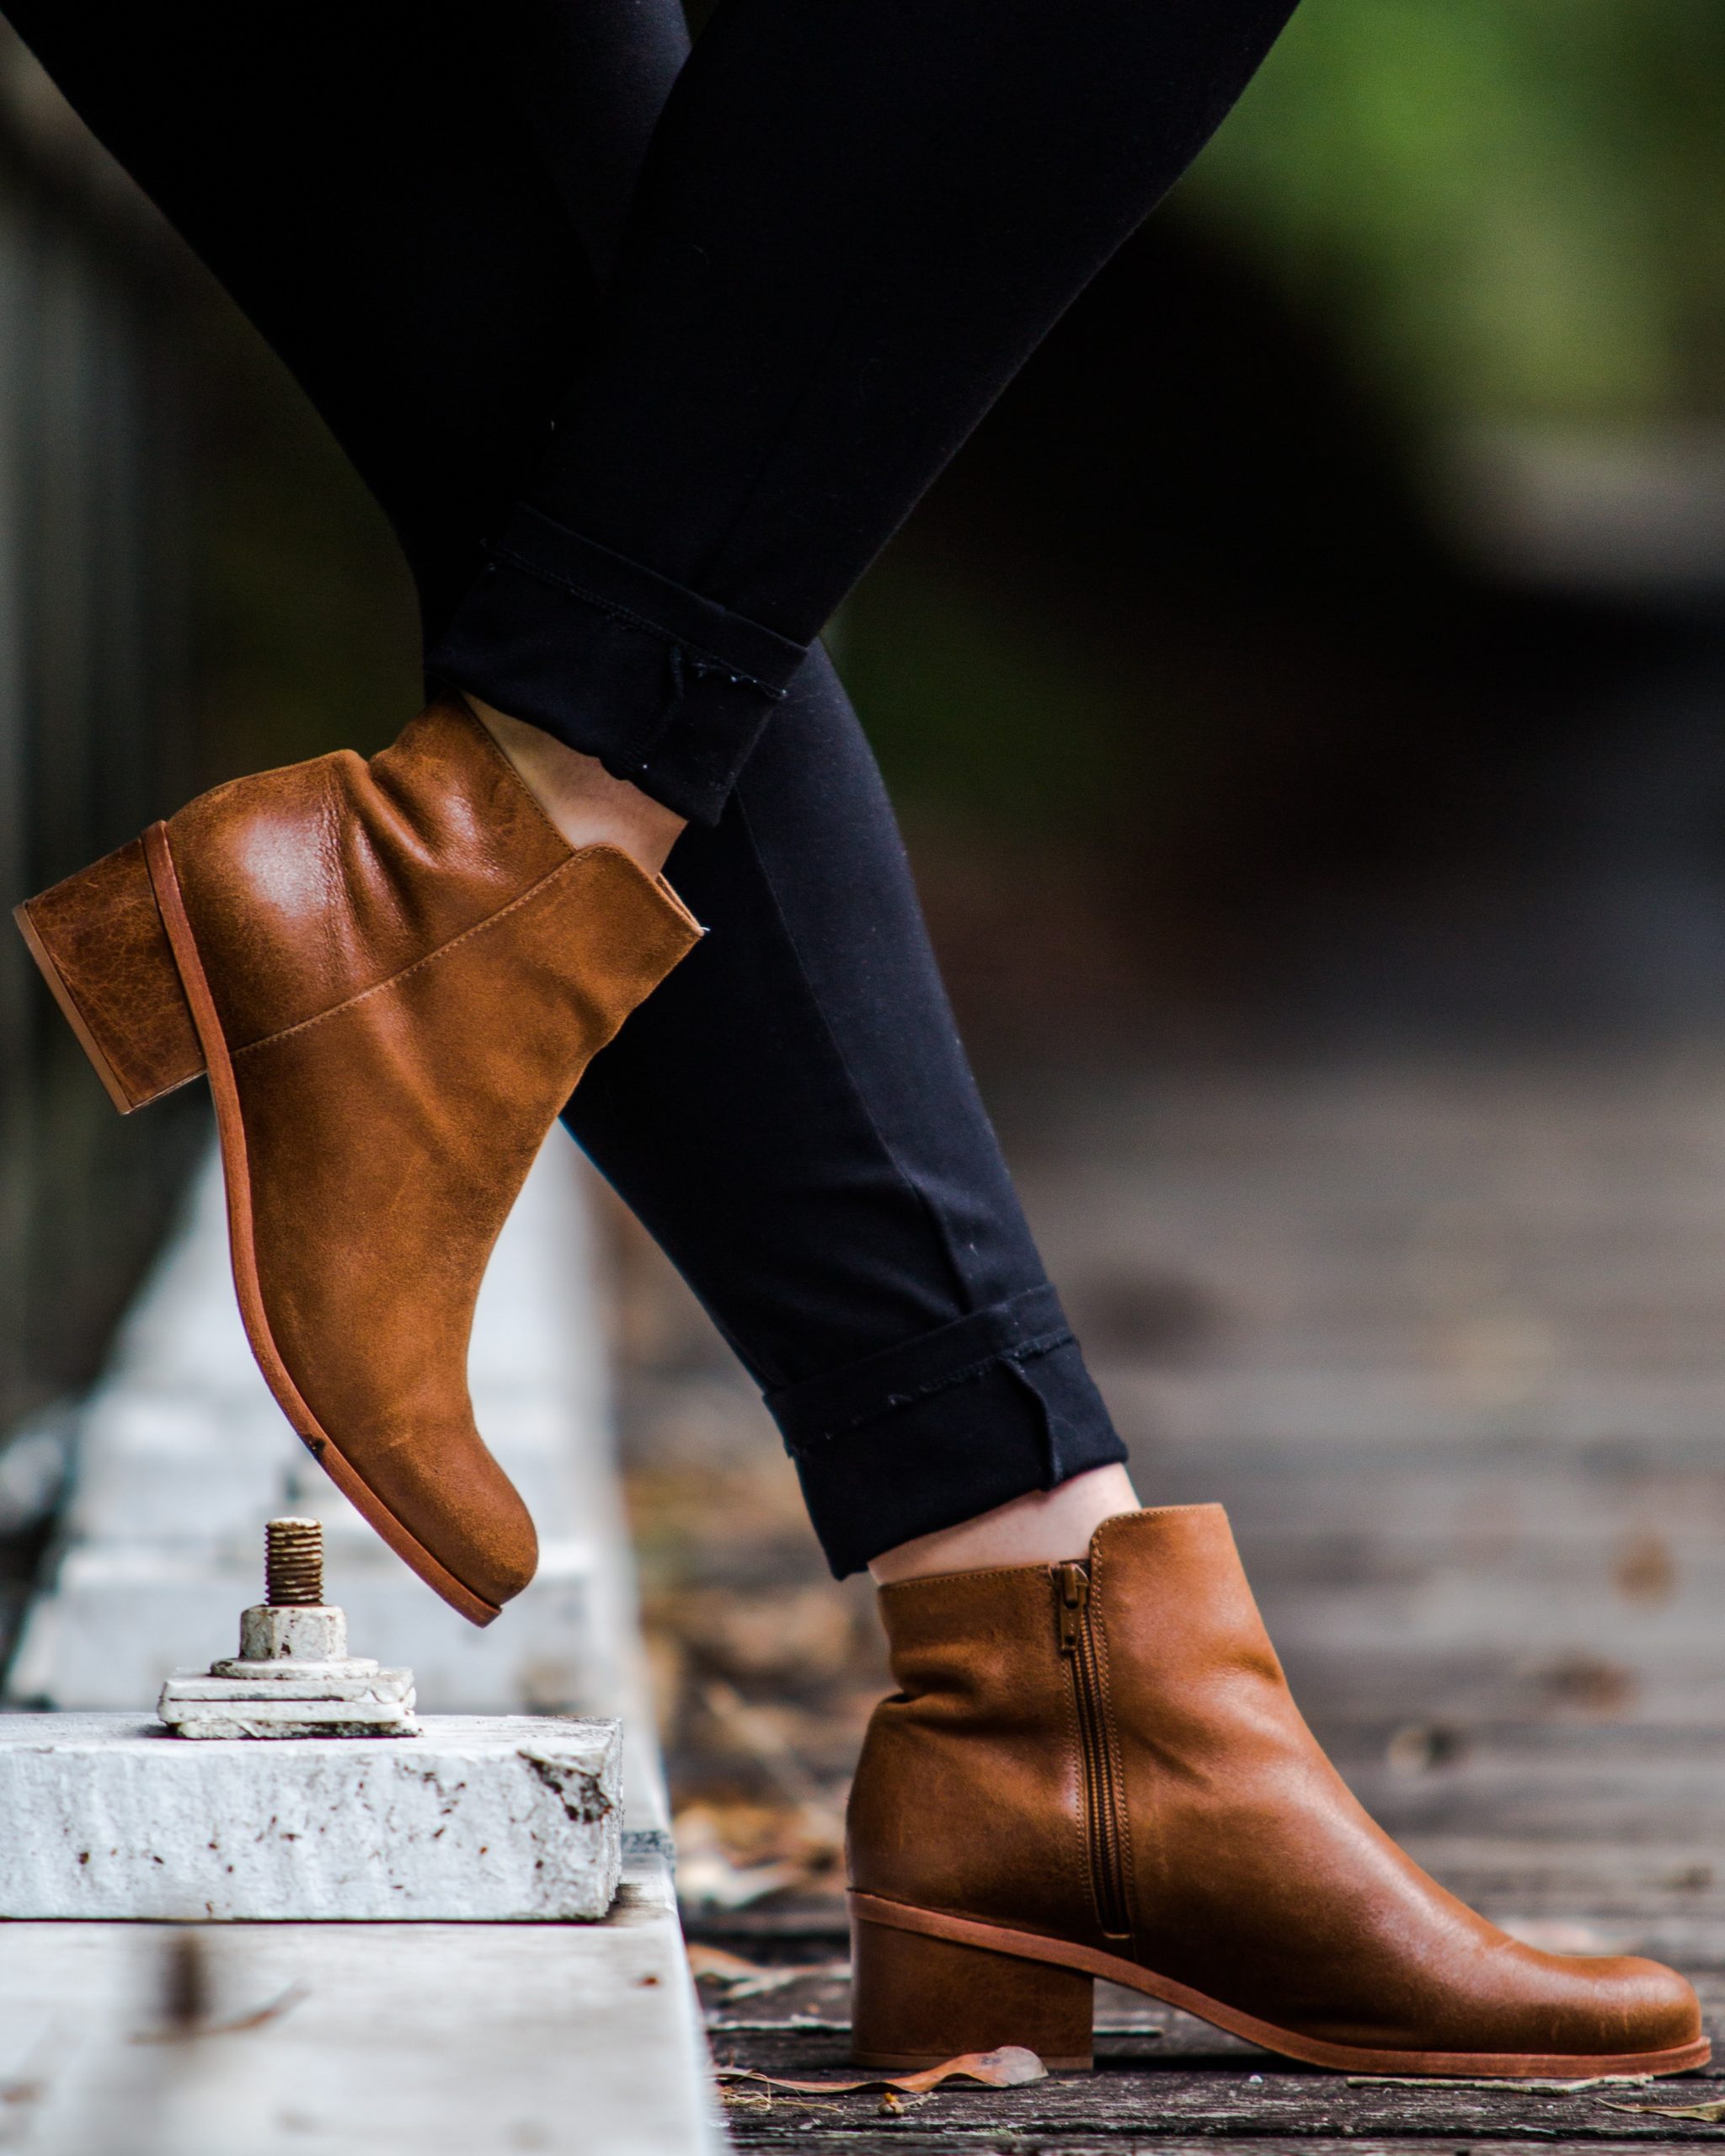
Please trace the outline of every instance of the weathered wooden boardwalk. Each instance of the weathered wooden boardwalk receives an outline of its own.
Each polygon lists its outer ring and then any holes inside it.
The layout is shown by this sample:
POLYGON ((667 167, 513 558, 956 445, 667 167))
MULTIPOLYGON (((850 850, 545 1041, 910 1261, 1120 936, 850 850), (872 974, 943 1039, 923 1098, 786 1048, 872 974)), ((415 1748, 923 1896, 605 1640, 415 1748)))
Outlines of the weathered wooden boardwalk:
MULTIPOLYGON (((1209 1072, 1031 1088, 1003 1117, 1040 1234, 1124 1428, 1147 1501, 1226 1501, 1299 1698, 1365 1802, 1444 1881, 1525 1935, 1563 1949, 1648 1951, 1684 1967, 1725 2029, 1725 1055, 1701 1053, 1612 1062, 1490 1061, 1209 1072)), ((1470 2149, 1533 2141, 1559 2148, 1719 2140, 1725 2125, 1627 2109, 1725 2100, 1725 2069, 1643 2089, 1370 2085, 1296 2069, 1123 1993, 1098 1992, 1099 2071, 1007 2094, 948 2090, 885 2116, 878 2095, 732 2100, 729 2121, 742 2148, 830 2143, 849 2152, 1326 2148, 1470 2149)), ((837 2073, 845 2061, 843 1938, 830 1892, 707 1912, 702 1935, 758 1961, 813 1963, 824 1972, 764 1991, 707 1985, 718 2054, 776 2073, 837 2073)), ((857 1689, 848 1675, 835 1716, 853 1734, 857 1689)))

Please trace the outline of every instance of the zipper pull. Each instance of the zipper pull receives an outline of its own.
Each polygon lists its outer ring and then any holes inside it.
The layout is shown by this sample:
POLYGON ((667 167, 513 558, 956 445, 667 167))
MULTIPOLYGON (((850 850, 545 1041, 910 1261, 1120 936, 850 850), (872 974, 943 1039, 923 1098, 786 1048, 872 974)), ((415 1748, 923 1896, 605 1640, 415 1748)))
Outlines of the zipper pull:
POLYGON ((1058 1636, 1060 1650, 1063 1655, 1075 1655, 1078 1651, 1081 1628, 1087 1606, 1091 1586, 1087 1568, 1081 1562, 1069 1561, 1056 1566, 1058 1636))

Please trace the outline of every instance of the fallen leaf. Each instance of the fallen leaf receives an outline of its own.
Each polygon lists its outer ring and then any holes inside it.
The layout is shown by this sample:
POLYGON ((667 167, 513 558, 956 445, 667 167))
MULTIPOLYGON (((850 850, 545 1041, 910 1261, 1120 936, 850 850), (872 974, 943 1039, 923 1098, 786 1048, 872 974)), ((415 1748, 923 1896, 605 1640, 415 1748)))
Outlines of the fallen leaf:
POLYGON ((686 1906, 734 1910, 786 1887, 801 1885, 830 1866, 837 1844, 830 1819, 812 1820, 805 1806, 716 1806, 701 1801, 680 1811, 672 1822, 676 1849, 679 1898, 686 1906))
POLYGON ((849 1964, 797 1964, 764 1966, 715 1947, 698 1943, 689 1945, 686 1950, 690 1971, 696 1978, 724 1985, 728 2000, 739 2000, 777 1990, 803 1979, 848 1979, 849 1964))
POLYGON ((1605 2108, 1625 2113, 1656 2115, 1674 2119, 1690 2120, 1713 2125, 1725 2124, 1725 2100, 1688 2106, 1673 2106, 1644 2104, 1620 2104, 1604 2099, 1595 2099, 1605 2108))
POLYGON ((964 2054, 918 2072, 903 2075, 878 2074, 839 2081, 808 2081, 776 2077, 729 2065, 714 2069, 720 2081, 741 2081, 794 2092, 824 2095, 880 2089, 917 2095, 951 2079, 971 2079, 997 2089, 1024 2085, 1046 2078, 1046 2069, 1034 2052, 1009 2045, 988 2052, 964 2054))

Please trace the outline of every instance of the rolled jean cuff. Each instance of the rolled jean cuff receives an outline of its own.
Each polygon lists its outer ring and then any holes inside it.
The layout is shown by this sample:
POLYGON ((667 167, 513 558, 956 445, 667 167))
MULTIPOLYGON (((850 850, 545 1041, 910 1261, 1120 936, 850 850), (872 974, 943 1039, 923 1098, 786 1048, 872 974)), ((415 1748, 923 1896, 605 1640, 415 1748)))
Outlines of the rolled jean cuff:
POLYGON ((797 1470, 815 1531, 836 1577, 858 1571, 886 1550, 1127 1457, 1052 1288, 1044 1285, 921 1336, 907 1343, 766 1396, 797 1470))
POLYGON ((425 657, 427 671, 589 754, 686 819, 712 824, 771 712, 807 655, 809 648, 558 525, 526 504, 518 504, 501 533, 487 542, 485 567, 425 657))

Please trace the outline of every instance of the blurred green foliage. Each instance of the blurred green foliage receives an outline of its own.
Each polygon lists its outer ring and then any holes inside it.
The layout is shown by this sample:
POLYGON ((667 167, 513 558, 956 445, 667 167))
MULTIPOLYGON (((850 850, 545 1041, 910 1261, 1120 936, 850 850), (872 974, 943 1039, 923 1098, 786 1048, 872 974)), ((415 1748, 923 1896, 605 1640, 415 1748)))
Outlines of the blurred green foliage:
POLYGON ((1365 365, 1403 396, 1415 416, 1633 422, 1725 414, 1725 9, 1715 0, 1308 0, 1183 191, 1183 205, 1231 227, 1271 275, 1347 321, 1365 365))
MULTIPOLYGON (((1039 834, 1130 863, 1178 853, 1249 860, 1259 844, 1253 795, 1347 750, 1375 703, 1415 734, 1434 723, 1425 704, 1431 606, 1460 600, 1461 566, 1422 488, 1455 431, 1498 424, 1631 430, 1725 423, 1725 6, 1718 0, 1304 0, 1276 49, 1150 232, 1108 272, 1114 298, 1082 300, 1056 344, 1078 339, 1091 366, 1135 373, 1134 395, 1119 405, 1118 459, 1139 475, 1142 506, 1116 528, 1127 557, 1158 520, 1177 539, 1207 515, 1209 558, 1236 532, 1285 530, 1281 505, 1314 485, 1346 489, 1348 456, 1373 458, 1377 491, 1348 495, 1359 550, 1295 616, 1249 559, 1172 597, 1152 564, 1141 587, 1078 603, 1059 524, 1018 504, 1012 532, 995 531, 998 497, 964 487, 964 472, 1001 455, 998 432, 977 444, 854 595, 839 627, 840 659, 911 826, 969 830, 984 846, 1039 834), (1168 443, 1195 429, 1207 444, 1215 486, 1170 494, 1168 443), (1356 630, 1379 556, 1402 611, 1369 602, 1376 643, 1363 671, 1356 630), (1298 429, 1313 433, 1318 470, 1275 448, 1298 429), (1308 406, 1295 378, 1308 365, 1335 393, 1308 406), (1170 339, 1204 353, 1199 392, 1170 339), (1212 286, 1168 278, 1195 259, 1213 265, 1212 286), (1386 515, 1408 542, 1386 551, 1386 515)), ((1081 424, 1044 393, 1045 438, 1011 432, 1010 456, 1048 460, 1096 454, 1081 424)), ((1119 512, 1120 487, 1103 475, 1097 513, 1119 512)), ((1288 818, 1309 811, 1296 786, 1288 818)))

